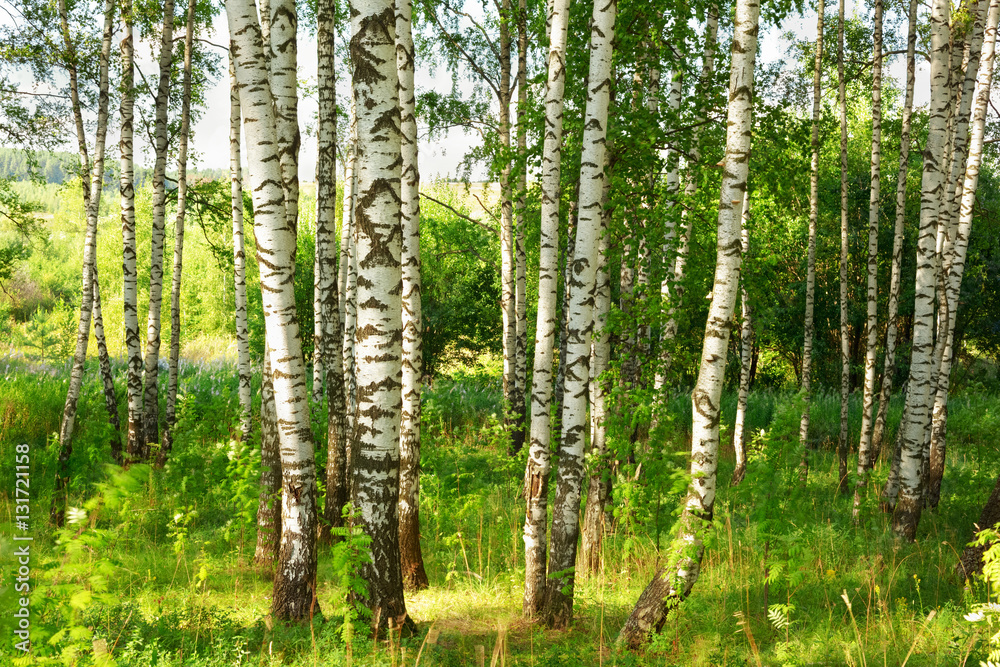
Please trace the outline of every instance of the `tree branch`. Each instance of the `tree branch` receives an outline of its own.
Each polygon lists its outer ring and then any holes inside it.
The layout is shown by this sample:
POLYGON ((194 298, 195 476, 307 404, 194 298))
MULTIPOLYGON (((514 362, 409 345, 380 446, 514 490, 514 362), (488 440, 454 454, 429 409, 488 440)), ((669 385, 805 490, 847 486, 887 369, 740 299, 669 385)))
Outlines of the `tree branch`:
POLYGON ((498 88, 486 73, 455 39, 453 35, 443 26, 436 12, 433 8, 429 8, 429 12, 438 28, 447 41, 451 44, 452 48, 456 49, 479 75, 484 82, 494 91, 498 98, 500 97, 500 92, 498 88))
POLYGON ((0 89, 0 93, 34 96, 49 97, 64 99, 72 99, 68 96, 59 94, 42 93, 27 91, 3 89, 0 89))
POLYGON ((482 228, 493 235, 499 235, 498 230, 459 211, 450 205, 423 192, 420 192, 420 196, 428 200, 449 210, 459 217, 476 225, 482 228))

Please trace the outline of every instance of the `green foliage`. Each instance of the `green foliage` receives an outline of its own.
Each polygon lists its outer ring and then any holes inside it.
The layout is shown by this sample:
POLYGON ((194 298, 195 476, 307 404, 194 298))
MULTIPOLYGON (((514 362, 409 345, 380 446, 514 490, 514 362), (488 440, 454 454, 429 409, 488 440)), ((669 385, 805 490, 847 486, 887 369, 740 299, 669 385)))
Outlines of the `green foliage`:
POLYGON ((358 620, 370 620, 370 611, 363 601, 367 598, 367 584, 360 574, 361 567, 366 563, 371 562, 370 549, 371 539, 359 524, 360 513, 355 511, 350 504, 343 509, 345 527, 330 529, 334 539, 331 556, 331 578, 335 585, 345 593, 336 603, 329 612, 343 617, 340 629, 340 636, 348 652, 353 652, 355 636, 362 629, 362 638, 367 634, 363 631, 368 625, 358 626, 358 620))
MULTIPOLYGON (((108 480, 96 485, 96 494, 79 508, 71 508, 67 513, 67 526, 57 532, 52 555, 34 563, 34 587, 31 596, 31 608, 34 614, 31 630, 32 652, 47 662, 75 665, 84 654, 94 650, 92 629, 85 623, 85 614, 93 604, 113 604, 118 597, 112 592, 112 583, 121 566, 110 554, 110 547, 128 523, 119 521, 133 510, 129 502, 150 472, 147 466, 136 466, 127 471, 108 465, 106 469, 108 480)), ((108 656, 93 655, 93 665, 114 664, 108 656)))
POLYGON ((1000 525, 980 530, 972 544, 981 547, 990 545, 983 554, 983 579, 990 588, 989 602, 973 604, 971 610, 964 618, 971 623, 984 625, 988 636, 988 651, 987 660, 979 662, 982 667, 994 667, 1000 663, 1000 595, 998 585, 1000 578, 1000 525))

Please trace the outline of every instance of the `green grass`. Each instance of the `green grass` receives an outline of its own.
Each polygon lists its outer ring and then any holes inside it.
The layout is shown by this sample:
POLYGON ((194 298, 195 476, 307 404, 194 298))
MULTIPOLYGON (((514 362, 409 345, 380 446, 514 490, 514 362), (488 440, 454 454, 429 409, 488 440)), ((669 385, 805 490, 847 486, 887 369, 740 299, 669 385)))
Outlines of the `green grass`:
MULTIPOLYGON (((419 652, 421 665, 477 665, 480 649, 487 664, 525 665, 902 665, 942 665, 975 664, 985 656, 986 634, 962 618, 973 603, 987 600, 983 584, 958 580, 953 565, 996 478, 995 438, 1000 397, 982 394, 960 394, 951 402, 948 469, 939 510, 925 513, 915 545, 898 544, 871 497, 858 527, 850 522, 851 499, 835 495, 838 396, 818 393, 813 406, 812 467, 806 488, 790 483, 795 443, 781 439, 776 421, 790 397, 774 393, 751 394, 748 428, 775 430, 758 442, 780 474, 769 477, 760 463, 737 490, 727 486, 733 467, 731 447, 724 447, 713 531, 697 586, 644 655, 617 652, 613 642, 638 595, 667 555, 675 499, 666 480, 641 478, 642 494, 629 496, 624 483, 619 498, 640 498, 603 543, 603 571, 577 579, 572 630, 551 632, 521 619, 523 498, 519 497, 525 453, 511 459, 500 423, 499 384, 495 372, 454 369, 424 393, 421 515, 423 548, 431 588, 407 595, 407 609, 419 628, 416 637, 371 640, 359 626, 348 650, 343 637, 343 591, 329 548, 320 553, 317 615, 311 625, 290 628, 267 619, 273 573, 251 566, 257 461, 252 450, 231 445, 236 423, 235 373, 221 363, 188 364, 182 373, 180 422, 171 461, 164 470, 140 473, 137 489, 118 506, 101 508, 94 545, 70 558, 43 523, 56 453, 50 434, 57 429, 66 385, 66 369, 3 360, 0 365, 0 460, 4 461, 0 514, 7 535, 13 515, 12 447, 21 441, 31 444, 35 569, 70 591, 93 590, 95 600, 72 616, 57 613, 56 596, 34 607, 40 631, 75 625, 106 641, 118 665, 413 665, 419 652), (115 567, 104 598, 86 573, 101 563, 115 567), (789 605, 775 616, 775 604, 789 605)), ((96 495, 108 454, 109 431, 95 374, 88 366, 74 451, 72 505, 96 495)), ((673 461, 683 461, 691 402, 680 393, 668 402, 673 430, 668 441, 649 445, 673 461)), ((731 424, 736 396, 725 394, 722 420, 731 424)), ((883 459, 874 472, 877 490, 888 472, 883 459)), ((76 664, 92 664, 90 639, 76 664)), ((37 643, 38 654, 56 654, 59 648, 37 643)), ((889 418, 899 420, 898 398, 889 418)), ((314 417, 321 433, 322 411, 314 417)))

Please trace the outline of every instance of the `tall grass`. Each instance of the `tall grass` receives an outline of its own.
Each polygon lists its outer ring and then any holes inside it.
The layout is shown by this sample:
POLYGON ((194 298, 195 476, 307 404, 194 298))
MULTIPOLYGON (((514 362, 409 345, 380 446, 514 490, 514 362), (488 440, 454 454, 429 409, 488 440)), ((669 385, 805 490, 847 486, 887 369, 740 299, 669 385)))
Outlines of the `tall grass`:
MULTIPOLYGON (((495 372, 454 369, 425 391, 421 488, 422 543, 431 588, 407 595, 407 608, 420 627, 417 637, 372 642, 361 633, 348 650, 341 631, 344 618, 333 612, 344 598, 329 551, 321 552, 317 594, 320 612, 310 627, 285 627, 268 620, 272 572, 252 567, 257 440, 239 448, 232 442, 237 416, 235 370, 227 363, 204 361, 182 365, 180 421, 170 462, 130 501, 128 519, 109 516, 101 522, 128 522, 95 558, 114 561, 118 574, 110 586, 120 602, 92 605, 85 614, 97 637, 105 639, 119 665, 414 665, 418 651, 422 665, 477 665, 480 654, 508 665, 710 665, 903 664, 942 665, 974 664, 984 654, 985 636, 961 617, 971 603, 986 600, 982 585, 957 579, 953 565, 998 471, 992 441, 1000 398, 983 394, 960 394, 951 402, 948 468, 939 511, 925 513, 917 543, 897 544, 873 494, 866 499, 861 524, 850 522, 851 499, 836 496, 836 457, 830 446, 839 430, 839 396, 820 393, 814 398, 812 442, 818 446, 807 487, 799 489, 788 474, 767 477, 759 464, 737 490, 727 486, 733 466, 731 449, 723 450, 714 523, 699 582, 644 655, 616 653, 614 639, 643 587, 668 557, 673 500, 665 493, 657 532, 649 515, 624 521, 603 540, 601 572, 577 578, 573 629, 564 633, 550 632, 521 620, 524 453, 510 458, 500 419, 500 386, 495 372), (761 509, 774 506, 767 521, 760 521, 761 509)), ((11 460, 11 443, 29 441, 38 452, 32 474, 42 488, 53 471, 49 434, 58 428, 67 369, 0 361, 0 460, 11 460)), ((76 477, 71 503, 88 498, 108 456, 106 420, 94 371, 88 367, 72 469, 76 477)), ((751 393, 748 423, 756 457, 773 456, 796 444, 775 425, 791 398, 783 393, 751 393)), ((682 461, 688 446, 684 425, 690 417, 690 398, 679 393, 668 400, 674 430, 658 445, 682 461)), ((37 558, 53 565, 53 545, 39 529, 37 558)), ((12 503, 6 464, 0 514, 9 523, 12 503)), ((315 416, 319 463, 325 459, 321 408, 315 416)), ((731 425, 736 396, 723 396, 723 423, 731 425)), ((875 470, 874 491, 887 474, 884 456, 875 470)), ((852 440, 859 420, 857 400, 852 400, 852 440)), ((666 482, 649 477, 638 482, 652 488, 666 482)), ((890 411, 890 423, 899 419, 898 398, 890 411)))

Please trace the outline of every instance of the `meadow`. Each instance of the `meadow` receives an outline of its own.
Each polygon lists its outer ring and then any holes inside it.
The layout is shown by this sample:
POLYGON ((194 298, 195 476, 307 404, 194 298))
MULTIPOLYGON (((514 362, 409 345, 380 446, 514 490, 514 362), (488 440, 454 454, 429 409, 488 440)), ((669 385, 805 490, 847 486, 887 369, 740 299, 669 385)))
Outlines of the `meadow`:
MULTIPOLYGON (((3 462, 0 514, 4 529, 4 609, 13 604, 11 563, 15 445, 28 444, 31 458, 32 639, 38 664, 158 666, 293 665, 975 665, 988 656, 990 628, 964 619, 976 604, 992 600, 993 590, 980 580, 966 581, 956 573, 957 554, 972 537, 972 526, 998 475, 994 438, 1000 430, 1000 397, 981 391, 961 392, 950 400, 949 464, 939 510, 927 513, 915 545, 897 543, 873 493, 865 502, 858 526, 851 522, 852 498, 836 494, 836 438, 840 397, 825 393, 815 397, 810 476, 805 487, 798 483, 794 396, 780 392, 752 392, 748 420, 754 450, 747 479, 739 488, 727 485, 734 465, 731 446, 723 454, 714 529, 699 584, 644 654, 617 651, 615 637, 640 592, 663 560, 684 481, 690 401, 681 391, 668 400, 669 418, 641 450, 650 471, 635 481, 625 470, 614 480, 615 519, 603 543, 600 572, 578 578, 572 630, 553 632, 521 619, 524 503, 521 490, 525 454, 511 458, 500 420, 500 380, 496 361, 446 368, 424 393, 421 498, 422 545, 431 587, 406 596, 417 634, 372 636, 346 594, 365 548, 356 535, 320 552, 316 614, 308 625, 286 626, 268 618, 273 572, 252 565, 260 453, 255 441, 236 446, 236 371, 224 360, 183 363, 180 415, 172 457, 162 470, 139 465, 126 472, 109 466, 111 429, 106 422, 96 371, 88 366, 73 456, 70 525, 60 532, 46 526, 67 368, 10 357, 0 363, 0 458, 3 462)), ((736 396, 725 394, 723 424, 732 424, 736 396)), ((874 470, 878 490, 889 469, 883 456, 874 470)), ((852 402, 852 432, 857 432, 861 406, 852 402)), ((898 421, 902 402, 893 400, 889 423, 898 421)), ((316 409, 315 431, 322 434, 325 415, 316 409)))

